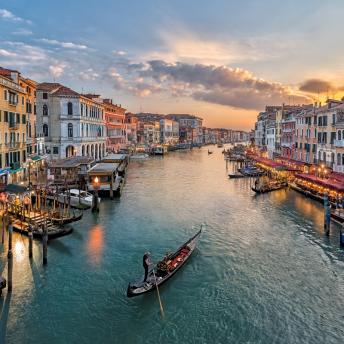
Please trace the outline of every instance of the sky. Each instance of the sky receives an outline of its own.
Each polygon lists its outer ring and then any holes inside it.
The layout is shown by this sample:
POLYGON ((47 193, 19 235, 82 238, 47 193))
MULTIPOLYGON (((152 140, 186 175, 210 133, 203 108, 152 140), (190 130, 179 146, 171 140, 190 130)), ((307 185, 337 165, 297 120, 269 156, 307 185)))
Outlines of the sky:
POLYGON ((0 66, 20 71, 23 75, 39 82, 59 82, 79 92, 100 94, 103 98, 111 98, 131 112, 176 113, 190 113, 202 117, 206 126, 248 130, 253 128, 257 113, 264 110, 265 105, 300 104, 324 101, 329 97, 339 99, 344 96, 344 37, 343 33, 344 0, 294 0, 187 0, 66 0, 52 1, 0 0, 0 66))

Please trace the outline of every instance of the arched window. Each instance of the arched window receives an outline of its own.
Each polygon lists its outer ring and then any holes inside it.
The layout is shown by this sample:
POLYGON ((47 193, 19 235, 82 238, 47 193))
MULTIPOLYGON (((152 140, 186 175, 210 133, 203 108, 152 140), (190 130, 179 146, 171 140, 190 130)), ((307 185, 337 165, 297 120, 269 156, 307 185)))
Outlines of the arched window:
POLYGON ((344 165, 344 154, 342 154, 342 165, 344 165))
POLYGON ((319 163, 321 160, 321 151, 319 151, 318 156, 319 163))
POLYGON ((47 124, 43 124, 43 136, 47 137, 49 133, 48 129, 48 125, 47 124))
POLYGON ((69 101, 67 105, 68 115, 73 115, 73 104, 70 102, 69 101))
POLYGON ((323 161, 326 162, 326 152, 323 152, 323 161))
POLYGON ((73 137, 73 125, 72 123, 68 123, 68 137, 71 138, 73 137))
POLYGON ((48 116, 48 107, 45 103, 43 106, 43 116, 48 116))
POLYGON ((341 140, 341 131, 338 131, 338 140, 341 140))
POLYGON ((344 130, 342 130, 342 138, 344 141, 344 130))
POLYGON ((341 165, 341 156, 339 152, 337 155, 337 165, 341 165))
POLYGON ((85 147, 83 144, 82 149, 82 156, 85 156, 85 147))
POLYGON ((335 153, 332 152, 331 155, 331 163, 334 163, 335 161, 335 153))

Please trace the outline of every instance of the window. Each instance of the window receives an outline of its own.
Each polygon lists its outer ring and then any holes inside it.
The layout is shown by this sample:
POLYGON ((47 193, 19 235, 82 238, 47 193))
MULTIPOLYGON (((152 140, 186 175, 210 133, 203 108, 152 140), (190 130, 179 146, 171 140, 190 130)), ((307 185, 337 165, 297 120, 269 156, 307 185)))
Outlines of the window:
POLYGON ((7 102, 8 98, 8 94, 7 90, 4 90, 4 100, 6 100, 7 102))
POLYGON ((341 156, 339 152, 337 155, 337 165, 341 165, 341 156))
POLYGON ((332 124, 333 126, 336 122, 336 114, 332 114, 332 124))
POLYGON ((336 139, 336 132, 331 132, 330 143, 330 144, 334 144, 334 140, 336 139))
POLYGON ((59 154, 59 147, 55 146, 53 148, 53 154, 59 154))
POLYGON ((341 165, 344 165, 344 154, 342 154, 342 161, 341 165))
POLYGON ((22 116, 22 124, 26 124, 26 116, 24 113, 22 116))
POLYGON ((43 124, 43 134, 46 138, 47 137, 49 133, 48 130, 48 125, 47 124, 43 124))
POLYGON ((323 116, 323 126, 327 126, 328 121, 328 117, 327 116, 323 116))
POLYGON ((68 115, 73 115, 73 104, 70 102, 68 102, 67 107, 68 115))
POLYGON ((74 124, 70 123, 68 125, 68 136, 69 138, 73 137, 73 125, 74 124))
POLYGON ((323 134, 322 139, 322 143, 325 143, 326 145, 327 141, 327 132, 323 132, 325 133, 321 133, 323 134))
POLYGON ((18 113, 16 113, 16 123, 20 124, 20 114, 18 113))
POLYGON ((48 116, 48 107, 45 103, 43 106, 43 116, 48 116))
POLYGON ((43 99, 48 99, 48 93, 44 92, 43 95, 43 99))
POLYGON ((341 140, 341 131, 338 131, 338 140, 341 140))

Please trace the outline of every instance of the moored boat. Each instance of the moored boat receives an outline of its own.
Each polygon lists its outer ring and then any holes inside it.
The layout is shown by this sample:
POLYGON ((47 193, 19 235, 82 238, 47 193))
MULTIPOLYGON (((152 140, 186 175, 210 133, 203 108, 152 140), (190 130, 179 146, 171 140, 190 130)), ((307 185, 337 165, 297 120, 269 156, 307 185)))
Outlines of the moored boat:
POLYGON ((148 274, 146 281, 142 278, 142 280, 133 283, 129 283, 127 290, 127 296, 132 297, 140 295, 155 289, 157 285, 159 286, 166 281, 176 273, 181 266, 188 260, 192 253, 195 249, 199 238, 201 233, 201 229, 197 233, 181 246, 177 250, 176 252, 164 257, 164 259, 157 263, 153 268, 148 274))
POLYGON ((247 177, 246 176, 239 172, 235 172, 233 173, 229 173, 228 176, 230 179, 243 178, 247 177))

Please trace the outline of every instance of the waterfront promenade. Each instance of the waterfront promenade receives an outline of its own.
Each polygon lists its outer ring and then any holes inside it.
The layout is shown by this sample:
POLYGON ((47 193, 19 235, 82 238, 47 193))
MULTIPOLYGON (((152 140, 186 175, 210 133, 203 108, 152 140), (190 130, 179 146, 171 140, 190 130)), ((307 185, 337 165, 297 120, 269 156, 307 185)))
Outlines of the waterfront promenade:
MULTIPOLYGON (((74 230, 72 235, 49 242, 48 265, 42 266, 41 245, 35 241, 33 261, 28 260, 28 239, 14 233, 13 291, 10 298, 5 291, 0 301, 1 326, 0 331, 0 343, 174 343, 183 341, 189 343, 340 343, 344 335, 344 251, 339 248, 338 241, 339 226, 332 224, 330 238, 323 236, 323 206, 291 190, 283 190, 257 196, 250 190, 250 179, 229 180, 221 148, 212 148, 214 154, 208 156, 206 147, 189 151, 172 152, 163 158, 158 157, 131 163, 128 172, 126 186, 120 199, 102 201, 99 215, 87 211, 81 221, 73 224, 74 230), (155 261, 168 251, 176 248, 193 233, 204 223, 205 228, 194 256, 160 291, 166 318, 161 320, 158 301, 155 293, 128 300, 125 295, 127 284, 142 274, 142 255, 147 249, 151 252, 155 261)), ((0 273, 6 276, 6 248, 0 246, 0 273)))

